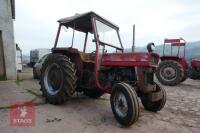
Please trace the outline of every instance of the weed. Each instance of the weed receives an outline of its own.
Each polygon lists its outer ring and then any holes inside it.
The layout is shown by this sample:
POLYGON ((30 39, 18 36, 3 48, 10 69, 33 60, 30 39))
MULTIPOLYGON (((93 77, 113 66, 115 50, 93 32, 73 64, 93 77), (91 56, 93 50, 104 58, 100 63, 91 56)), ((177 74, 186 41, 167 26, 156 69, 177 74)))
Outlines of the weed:
POLYGON ((17 80, 15 81, 18 86, 20 86, 20 84, 23 80, 19 78, 19 75, 17 73, 17 80))
POLYGON ((3 75, 4 76, 0 76, 0 81, 3 81, 7 80, 7 77, 3 75))

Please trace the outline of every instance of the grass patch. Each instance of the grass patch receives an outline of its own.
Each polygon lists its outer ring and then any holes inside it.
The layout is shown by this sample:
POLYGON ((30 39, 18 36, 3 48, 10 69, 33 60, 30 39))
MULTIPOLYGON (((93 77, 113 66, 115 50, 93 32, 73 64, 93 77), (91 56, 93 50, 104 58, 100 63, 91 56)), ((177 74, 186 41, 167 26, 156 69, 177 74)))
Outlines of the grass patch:
POLYGON ((17 78, 15 82, 19 87, 20 85, 23 80, 19 78, 19 75, 17 73, 17 78))
MULTIPOLYGON (((33 106, 37 106, 45 104, 42 102, 36 102, 37 97, 36 97, 34 98, 33 99, 29 101, 25 101, 24 103, 14 105, 14 107, 26 106, 27 104, 32 103, 35 105, 33 106)), ((0 110, 13 108, 13 105, 6 105, 4 106, 0 106, 0 110)))
MULTIPOLYGON (((28 101, 24 101, 26 102, 20 104, 16 104, 15 107, 18 107, 27 105, 29 103, 33 103, 35 107, 36 106, 37 106, 45 104, 45 103, 41 101, 37 101, 37 98, 42 98, 42 94, 39 93, 32 90, 34 89, 31 88, 29 89, 24 89, 28 92, 26 93, 29 93, 35 96, 34 98, 28 101)), ((2 106, 0 104, 0 110, 9 109, 13 107, 12 105, 8 105, 2 106)), ((17 84, 17 79, 16 82, 17 84)))
POLYGON ((15 82, 19 87, 20 85, 23 80, 16 80, 15 82))
POLYGON ((35 96, 39 97, 43 96, 42 95, 32 90, 32 88, 30 89, 26 89, 27 92, 35 96))
POLYGON ((6 76, 0 76, 0 81, 4 81, 8 79, 7 78, 6 76))

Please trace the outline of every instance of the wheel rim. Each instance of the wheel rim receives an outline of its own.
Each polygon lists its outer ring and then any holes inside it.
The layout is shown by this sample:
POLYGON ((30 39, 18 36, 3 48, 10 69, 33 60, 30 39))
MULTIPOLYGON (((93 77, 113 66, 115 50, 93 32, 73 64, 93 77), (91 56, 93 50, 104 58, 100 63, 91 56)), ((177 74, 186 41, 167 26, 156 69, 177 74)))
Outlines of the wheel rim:
POLYGON ((163 67, 160 72, 160 74, 161 78, 162 78, 168 81, 174 81, 172 80, 176 79, 177 75, 177 71, 172 67, 168 66, 169 67, 163 67))
POLYGON ((114 107, 117 114, 121 117, 125 117, 127 115, 128 109, 128 105, 127 100, 125 96, 122 92, 118 92, 118 94, 117 92, 114 98, 114 107))
POLYGON ((45 71, 44 80, 44 84, 46 89, 49 94, 54 95, 61 89, 63 81, 63 75, 61 70, 59 66, 60 65, 58 65, 54 63, 54 64, 49 65, 46 69, 45 71))

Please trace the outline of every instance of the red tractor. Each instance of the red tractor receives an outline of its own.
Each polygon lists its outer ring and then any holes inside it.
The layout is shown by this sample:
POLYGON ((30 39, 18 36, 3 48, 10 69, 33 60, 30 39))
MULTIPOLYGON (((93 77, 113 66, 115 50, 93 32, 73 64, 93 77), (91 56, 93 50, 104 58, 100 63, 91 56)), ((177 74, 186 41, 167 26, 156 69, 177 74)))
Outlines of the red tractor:
MULTIPOLYGON (((82 14, 78 14, 74 16, 65 18, 58 20, 59 24, 58 30, 54 46, 52 49, 52 54, 49 55, 43 64, 40 80, 41 90, 48 103, 55 104, 62 104, 76 92, 82 92, 87 96, 94 98, 97 98, 101 96, 105 93, 111 94, 110 101, 112 110, 117 121, 124 126, 129 126, 137 120, 139 116, 139 103, 138 98, 139 96, 145 109, 155 112, 160 110, 164 107, 166 100, 166 91, 154 82, 154 74, 158 65, 159 55, 152 53, 125 53, 122 44, 119 33, 119 28, 114 24, 93 12, 89 12, 82 14), (58 47, 58 39, 62 28, 70 28, 73 32, 71 45, 67 47, 58 47), (82 46, 82 50, 80 45, 75 49, 74 39, 75 31, 78 31, 77 35, 83 34, 84 39, 82 46), (86 52, 88 51, 94 51, 92 52, 86 52)), ((80 43, 81 39, 79 35, 77 43, 80 43)))
POLYGON ((161 61, 157 70, 156 74, 158 81, 165 85, 174 86, 180 83, 181 82, 185 81, 188 77, 192 79, 200 79, 200 60, 192 60, 189 66, 185 58, 185 50, 186 42, 184 39, 180 38, 181 39, 165 39, 164 41, 163 52, 163 56, 160 57, 161 61), (169 44, 170 46, 170 53, 166 54, 166 45, 169 44), (176 48, 178 50, 175 52, 172 50, 176 48))

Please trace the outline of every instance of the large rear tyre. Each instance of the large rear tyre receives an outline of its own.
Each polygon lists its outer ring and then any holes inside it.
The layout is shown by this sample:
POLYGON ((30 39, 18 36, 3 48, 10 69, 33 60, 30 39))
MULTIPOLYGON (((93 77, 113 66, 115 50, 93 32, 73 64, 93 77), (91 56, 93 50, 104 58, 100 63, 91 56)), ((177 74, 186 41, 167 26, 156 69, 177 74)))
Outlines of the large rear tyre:
POLYGON ((180 83, 184 75, 184 71, 182 67, 177 61, 169 60, 164 60, 166 61, 162 61, 159 66, 156 72, 157 80, 158 78, 159 82, 163 84, 163 85, 174 86, 180 83))
POLYGON ((40 77, 41 90, 43 94, 46 99, 46 101, 52 104, 62 104, 70 97, 74 94, 76 86, 76 82, 77 78, 76 75, 76 71, 73 64, 72 63, 69 58, 63 55, 59 54, 50 54, 45 61, 41 70, 41 79, 40 77))
POLYGON ((187 73, 185 71, 184 74, 180 82, 185 82, 183 81, 187 80, 188 76, 187 78, 187 73))
MULTIPOLYGON (((160 92, 161 90, 162 98, 160 100, 156 101, 152 101, 147 98, 148 97, 144 98, 146 97, 141 98, 142 103, 145 109, 150 111, 155 112, 160 111, 164 106, 166 102, 166 91, 162 88, 156 83, 155 82, 156 86, 156 91, 154 92, 160 92)), ((153 91, 152 93, 154 93, 153 91)))
POLYGON ((133 87, 129 85, 126 83, 122 82, 115 85, 112 89, 110 100, 112 110, 114 115, 116 119, 121 125, 125 126, 129 126, 131 125, 138 120, 139 114, 139 103, 137 97, 137 95, 133 87))

